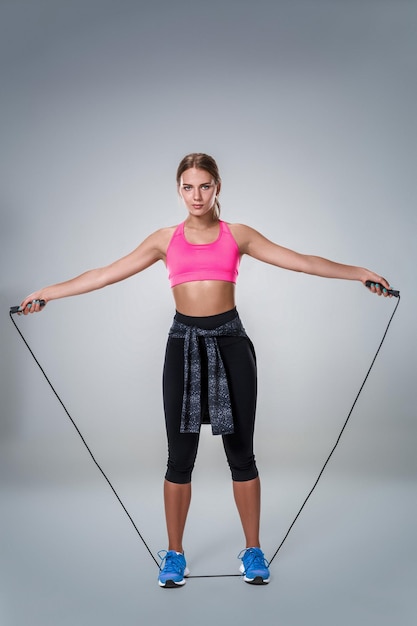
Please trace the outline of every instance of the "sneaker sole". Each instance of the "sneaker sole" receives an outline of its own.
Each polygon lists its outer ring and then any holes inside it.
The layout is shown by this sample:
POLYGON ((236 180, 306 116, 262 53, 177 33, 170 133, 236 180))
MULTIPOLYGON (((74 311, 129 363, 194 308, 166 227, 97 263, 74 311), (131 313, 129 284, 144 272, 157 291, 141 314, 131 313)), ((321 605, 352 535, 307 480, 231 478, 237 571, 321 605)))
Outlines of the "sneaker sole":
POLYGON ((250 584, 259 585, 264 585, 269 583, 270 579, 271 578, 265 579, 264 579, 260 576, 258 576, 253 579, 249 579, 245 576, 244 575, 243 579, 246 583, 250 584))
MULTIPOLYGON (((246 577, 246 575, 243 575, 243 579, 246 583, 251 584, 259 585, 268 584, 270 580, 270 577, 264 579, 262 576, 256 576, 255 578, 251 579, 246 577)), ((243 574, 244 574, 244 568, 243 563, 238 570, 243 574)))
POLYGON ((158 583, 161 588, 174 588, 183 586, 186 582, 185 577, 189 576, 189 571, 187 567, 184 573, 184 578, 180 581, 175 581, 170 579, 164 582, 162 582, 158 580, 158 583))
POLYGON ((182 581, 176 582, 172 580, 168 580, 164 583, 158 581, 159 586, 162 588, 174 588, 183 586, 185 584, 185 580, 183 579, 182 581))

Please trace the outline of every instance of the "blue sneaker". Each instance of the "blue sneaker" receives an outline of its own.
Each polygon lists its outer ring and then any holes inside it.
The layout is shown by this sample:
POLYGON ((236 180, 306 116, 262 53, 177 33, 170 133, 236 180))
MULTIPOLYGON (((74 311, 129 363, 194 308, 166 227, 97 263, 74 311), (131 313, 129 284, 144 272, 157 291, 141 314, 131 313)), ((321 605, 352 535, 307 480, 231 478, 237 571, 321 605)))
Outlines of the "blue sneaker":
POLYGON ((189 576, 189 571, 186 565, 186 561, 184 555, 173 550, 167 551, 163 550, 157 553, 161 561, 160 572, 158 578, 158 585, 165 588, 173 588, 184 585, 185 583, 184 577, 189 576), (161 567, 164 562, 164 568, 161 567))
POLYGON ((269 583, 270 577, 270 573, 268 568, 269 564, 266 560, 261 549, 257 547, 252 547, 241 551, 237 557, 243 561, 240 567, 240 572, 242 573, 244 581, 248 583, 260 585, 269 583))

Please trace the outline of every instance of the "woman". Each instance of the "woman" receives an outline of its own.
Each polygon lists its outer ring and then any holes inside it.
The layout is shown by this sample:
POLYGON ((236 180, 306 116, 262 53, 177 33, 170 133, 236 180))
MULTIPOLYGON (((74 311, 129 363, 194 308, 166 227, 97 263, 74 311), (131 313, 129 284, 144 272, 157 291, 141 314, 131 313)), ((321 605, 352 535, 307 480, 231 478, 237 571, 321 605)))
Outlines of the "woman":
POLYGON ((210 420, 213 434, 221 434, 232 477, 234 496, 246 541, 246 547, 239 556, 242 561, 240 570, 246 583, 264 584, 269 582, 268 564, 260 547, 259 531, 260 517, 260 482, 253 452, 253 439, 256 399, 256 363, 253 345, 244 330, 235 307, 235 287, 240 259, 245 254, 264 262, 286 269, 324 277, 372 282, 371 291, 380 295, 388 296, 389 284, 384 278, 364 268, 339 264, 316 256, 304 255, 275 244, 250 227, 240 224, 228 224, 220 220, 219 196, 221 181, 216 162, 207 154, 195 153, 185 156, 177 169, 177 187, 188 213, 186 220, 180 225, 161 229, 150 235, 131 253, 108 266, 88 271, 70 280, 44 288, 29 295, 21 304, 21 311, 26 314, 40 311, 40 302, 86 293, 125 279, 144 270, 159 260, 165 261, 177 310, 168 338, 163 377, 164 404, 168 445, 168 462, 164 485, 164 499, 169 548, 163 555, 158 580, 160 587, 177 587, 183 585, 188 574, 182 541, 191 495, 191 476, 196 456, 201 422, 210 420))

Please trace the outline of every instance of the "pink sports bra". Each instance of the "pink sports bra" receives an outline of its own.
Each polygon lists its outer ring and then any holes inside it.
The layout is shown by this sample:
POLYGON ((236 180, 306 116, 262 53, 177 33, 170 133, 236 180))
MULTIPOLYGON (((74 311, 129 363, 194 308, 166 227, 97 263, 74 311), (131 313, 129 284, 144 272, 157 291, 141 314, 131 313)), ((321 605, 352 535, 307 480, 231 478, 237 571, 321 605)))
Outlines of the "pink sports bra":
POLYGON ((219 220, 220 229, 219 236, 214 242, 206 244, 192 244, 186 240, 184 232, 184 222, 178 225, 168 246, 166 257, 166 262, 171 288, 179 284, 193 281, 212 280, 218 280, 236 283, 240 258, 239 248, 231 232, 226 223, 219 220))

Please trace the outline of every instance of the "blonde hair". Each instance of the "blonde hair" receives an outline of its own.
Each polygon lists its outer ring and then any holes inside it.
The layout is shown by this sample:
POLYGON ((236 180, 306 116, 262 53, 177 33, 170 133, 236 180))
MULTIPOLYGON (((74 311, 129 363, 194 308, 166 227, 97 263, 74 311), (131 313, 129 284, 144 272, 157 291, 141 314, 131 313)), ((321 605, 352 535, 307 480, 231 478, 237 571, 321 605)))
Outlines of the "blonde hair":
MULTIPOLYGON (((177 173, 176 177, 177 185, 180 185, 181 177, 185 171, 191 168, 201 169, 207 171, 212 177, 216 185, 221 185, 221 180, 218 167, 216 161, 209 155, 202 153, 190 153, 182 159, 177 169, 177 173)), ((213 207, 213 216, 216 220, 220 218, 220 203, 217 195, 213 207)))

